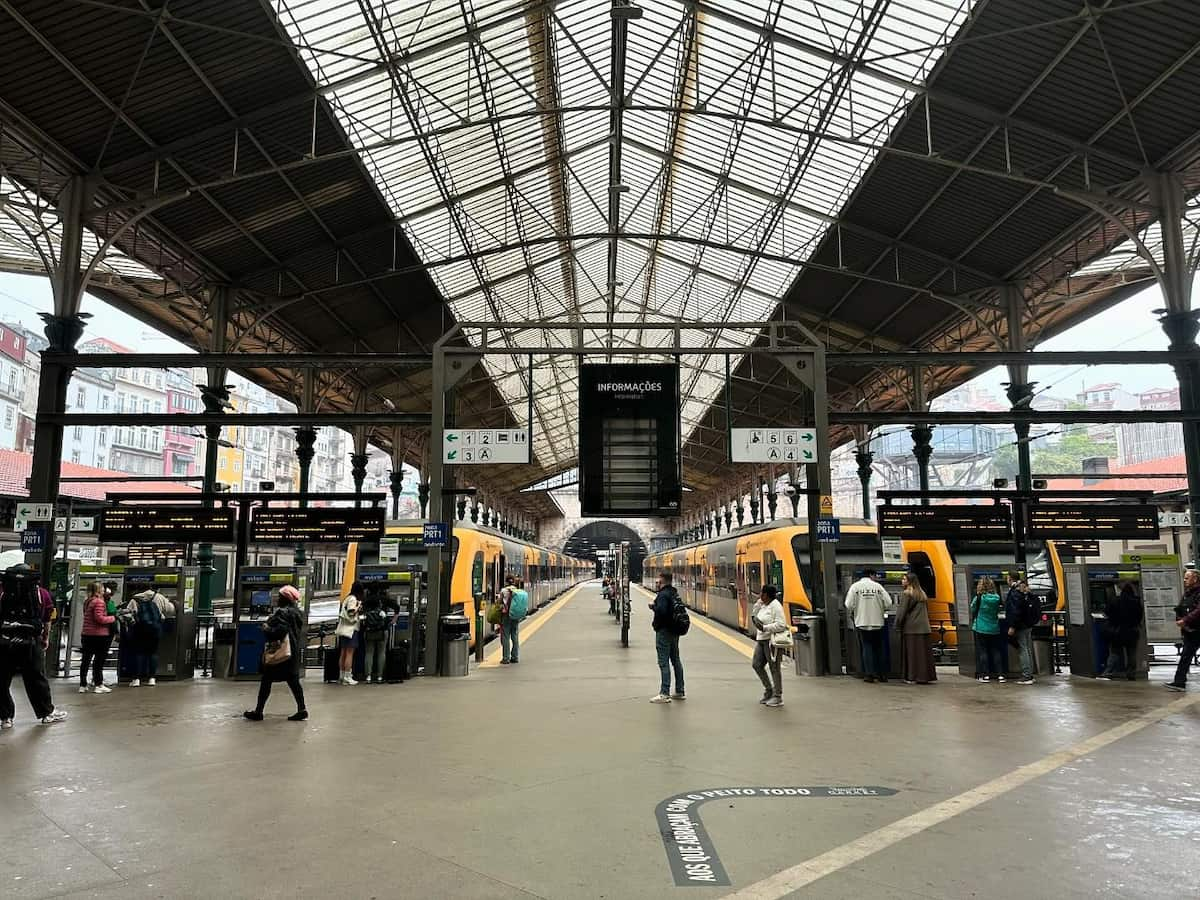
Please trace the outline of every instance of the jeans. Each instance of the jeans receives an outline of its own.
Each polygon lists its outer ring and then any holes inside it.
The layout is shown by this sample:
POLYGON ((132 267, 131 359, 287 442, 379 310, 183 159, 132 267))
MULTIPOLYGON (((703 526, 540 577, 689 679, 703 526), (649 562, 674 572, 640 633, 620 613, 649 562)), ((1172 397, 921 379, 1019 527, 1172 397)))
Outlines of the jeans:
POLYGON ((671 669, 674 669, 676 693, 681 695, 685 693, 683 669, 679 652, 679 636, 661 630, 656 632, 655 641, 657 656, 661 679, 660 694, 670 694, 671 676, 671 669))
POLYGON ((1182 686, 1186 684, 1188 673, 1194 657, 1200 649, 1200 631, 1183 631, 1182 636, 1183 646, 1180 661, 1177 668, 1174 680, 1174 684, 1182 686))
POLYGON ((1032 679, 1034 670, 1034 661, 1032 643, 1032 628, 1018 628, 1015 635, 1018 645, 1022 679, 1026 680, 1032 679))
MULTIPOLYGON (((291 674, 286 678, 286 682, 295 700, 298 712, 306 710, 304 694, 299 676, 295 674, 291 674)), ((272 690, 272 681, 267 677, 263 677, 260 682, 256 710, 260 715, 264 709, 272 690)))
POLYGON ((161 631, 153 628, 140 627, 135 635, 135 678, 156 678, 158 663, 158 650, 161 637, 161 631))
POLYGON ((758 640, 756 644, 753 658, 752 667, 758 675, 767 695, 782 698, 782 678, 781 673, 782 665, 781 654, 770 646, 770 640, 758 640), (770 679, 767 674, 768 667, 770 671, 770 679))
POLYGON ((364 646, 364 667, 366 680, 370 682, 374 678, 383 679, 386 654, 386 635, 365 635, 364 646))
POLYGON ((883 629, 859 629, 858 633, 860 641, 863 674, 867 677, 887 678, 887 672, 884 668, 884 649, 883 645, 884 633, 883 629))
POLYGON ((109 633, 104 635, 81 635, 81 647, 82 657, 79 674, 80 687, 87 686, 87 676, 89 664, 92 668, 92 686, 99 686, 103 684, 103 670, 113 638, 109 633))
POLYGON ((37 642, 26 645, 22 644, 0 647, 0 719, 14 719, 15 707, 11 692, 11 682, 17 672, 21 673, 25 691, 36 718, 41 719, 54 712, 50 686, 44 673, 44 652, 37 642))
POLYGON ((1001 676, 1005 671, 1005 639, 1003 635, 974 632, 974 636, 976 648, 976 677, 1001 676))
POLYGON ((506 615, 501 622, 500 631, 502 650, 502 660, 510 662, 519 662, 519 621, 515 621, 506 615))
POLYGON ((1115 638, 1110 640, 1109 647, 1109 652, 1103 674, 1111 677, 1118 676, 1123 676, 1130 680, 1135 680, 1137 672, 1137 643, 1136 639, 1131 643, 1124 643, 1115 638))

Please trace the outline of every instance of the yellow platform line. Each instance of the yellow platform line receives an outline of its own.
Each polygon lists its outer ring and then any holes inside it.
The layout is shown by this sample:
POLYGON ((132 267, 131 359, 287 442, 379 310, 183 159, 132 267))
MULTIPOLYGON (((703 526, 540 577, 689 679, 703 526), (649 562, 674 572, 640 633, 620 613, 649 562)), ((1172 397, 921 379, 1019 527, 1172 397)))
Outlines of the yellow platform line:
MULTIPOLYGON (((546 623, 572 600, 577 592, 585 585, 580 584, 571 588, 530 619, 527 625, 523 623, 519 631, 519 638, 522 645, 542 628, 546 623)), ((493 648, 485 654, 485 660, 477 665, 477 668, 491 668, 499 666, 502 655, 502 647, 498 638, 493 648)))
MULTIPOLYGON (((748 659, 752 659, 754 654, 754 648, 752 643, 747 643, 747 639, 738 637, 728 633, 721 628, 712 624, 693 610, 689 610, 692 625, 728 646, 748 659)), ((653 596, 650 591, 640 585, 634 585, 648 595, 653 596)))

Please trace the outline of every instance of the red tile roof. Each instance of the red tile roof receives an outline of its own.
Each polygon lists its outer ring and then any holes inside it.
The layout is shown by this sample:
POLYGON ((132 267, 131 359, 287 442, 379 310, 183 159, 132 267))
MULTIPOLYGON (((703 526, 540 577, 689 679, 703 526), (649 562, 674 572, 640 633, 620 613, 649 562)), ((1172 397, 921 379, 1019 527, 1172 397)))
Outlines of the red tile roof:
MULTIPOLYGON (((105 500, 108 492, 132 493, 163 492, 185 494, 199 493, 199 488, 188 484, 172 482, 120 482, 121 478, 131 477, 126 473, 85 466, 69 462, 62 462, 60 472, 63 477, 110 477, 115 480, 108 482, 62 483, 60 494, 78 499, 105 500)), ((0 449, 0 495, 11 497, 29 497, 25 482, 31 473, 32 454, 0 449)))
MULTIPOLYGON (((1108 490, 1146 490, 1156 493, 1161 493, 1186 489, 1187 485, 1186 477, 1170 478, 1108 478, 1098 476, 1101 480, 1085 485, 1083 479, 1077 478, 1048 479, 1048 488, 1071 490, 1081 489, 1101 491, 1108 490)), ((1175 456, 1112 468, 1109 474, 1128 475, 1166 473, 1182 473, 1186 471, 1185 457, 1181 455, 1175 456)))

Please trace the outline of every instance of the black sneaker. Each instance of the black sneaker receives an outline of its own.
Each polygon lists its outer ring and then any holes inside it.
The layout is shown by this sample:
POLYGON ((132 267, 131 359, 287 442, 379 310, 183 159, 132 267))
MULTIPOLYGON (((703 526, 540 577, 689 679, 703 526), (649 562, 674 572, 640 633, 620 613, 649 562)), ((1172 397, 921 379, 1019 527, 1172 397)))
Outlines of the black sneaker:
POLYGON ((1167 690, 1175 692, 1182 692, 1186 691, 1186 684, 1182 685, 1171 682, 1165 685, 1167 690))
POLYGON ((289 721, 304 721, 308 719, 308 713, 306 709, 304 710, 299 710, 288 718, 289 721))
POLYGON ((243 712, 243 716, 247 719, 253 721, 263 721, 264 717, 264 713, 253 710, 247 710, 243 712))

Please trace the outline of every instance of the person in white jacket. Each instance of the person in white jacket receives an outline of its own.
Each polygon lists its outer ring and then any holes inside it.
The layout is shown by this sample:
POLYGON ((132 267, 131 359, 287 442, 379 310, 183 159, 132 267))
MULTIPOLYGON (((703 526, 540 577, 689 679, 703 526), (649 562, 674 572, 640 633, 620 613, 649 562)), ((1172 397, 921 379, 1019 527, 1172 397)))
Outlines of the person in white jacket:
POLYGON ((750 615, 757 629, 755 651, 752 665, 764 687, 764 694, 760 702, 765 706, 782 707, 782 663, 783 649, 773 643, 782 640, 775 635, 787 635, 790 631, 781 604, 777 598, 777 588, 773 585, 764 585, 750 615), (769 666, 770 679, 766 671, 769 666))
POLYGON ((886 610, 891 604, 891 598, 884 588, 873 579, 875 572, 867 570, 850 588, 845 599, 845 607, 849 618, 853 622, 860 640, 863 675, 865 683, 887 682, 887 672, 884 666, 883 630, 886 610))

